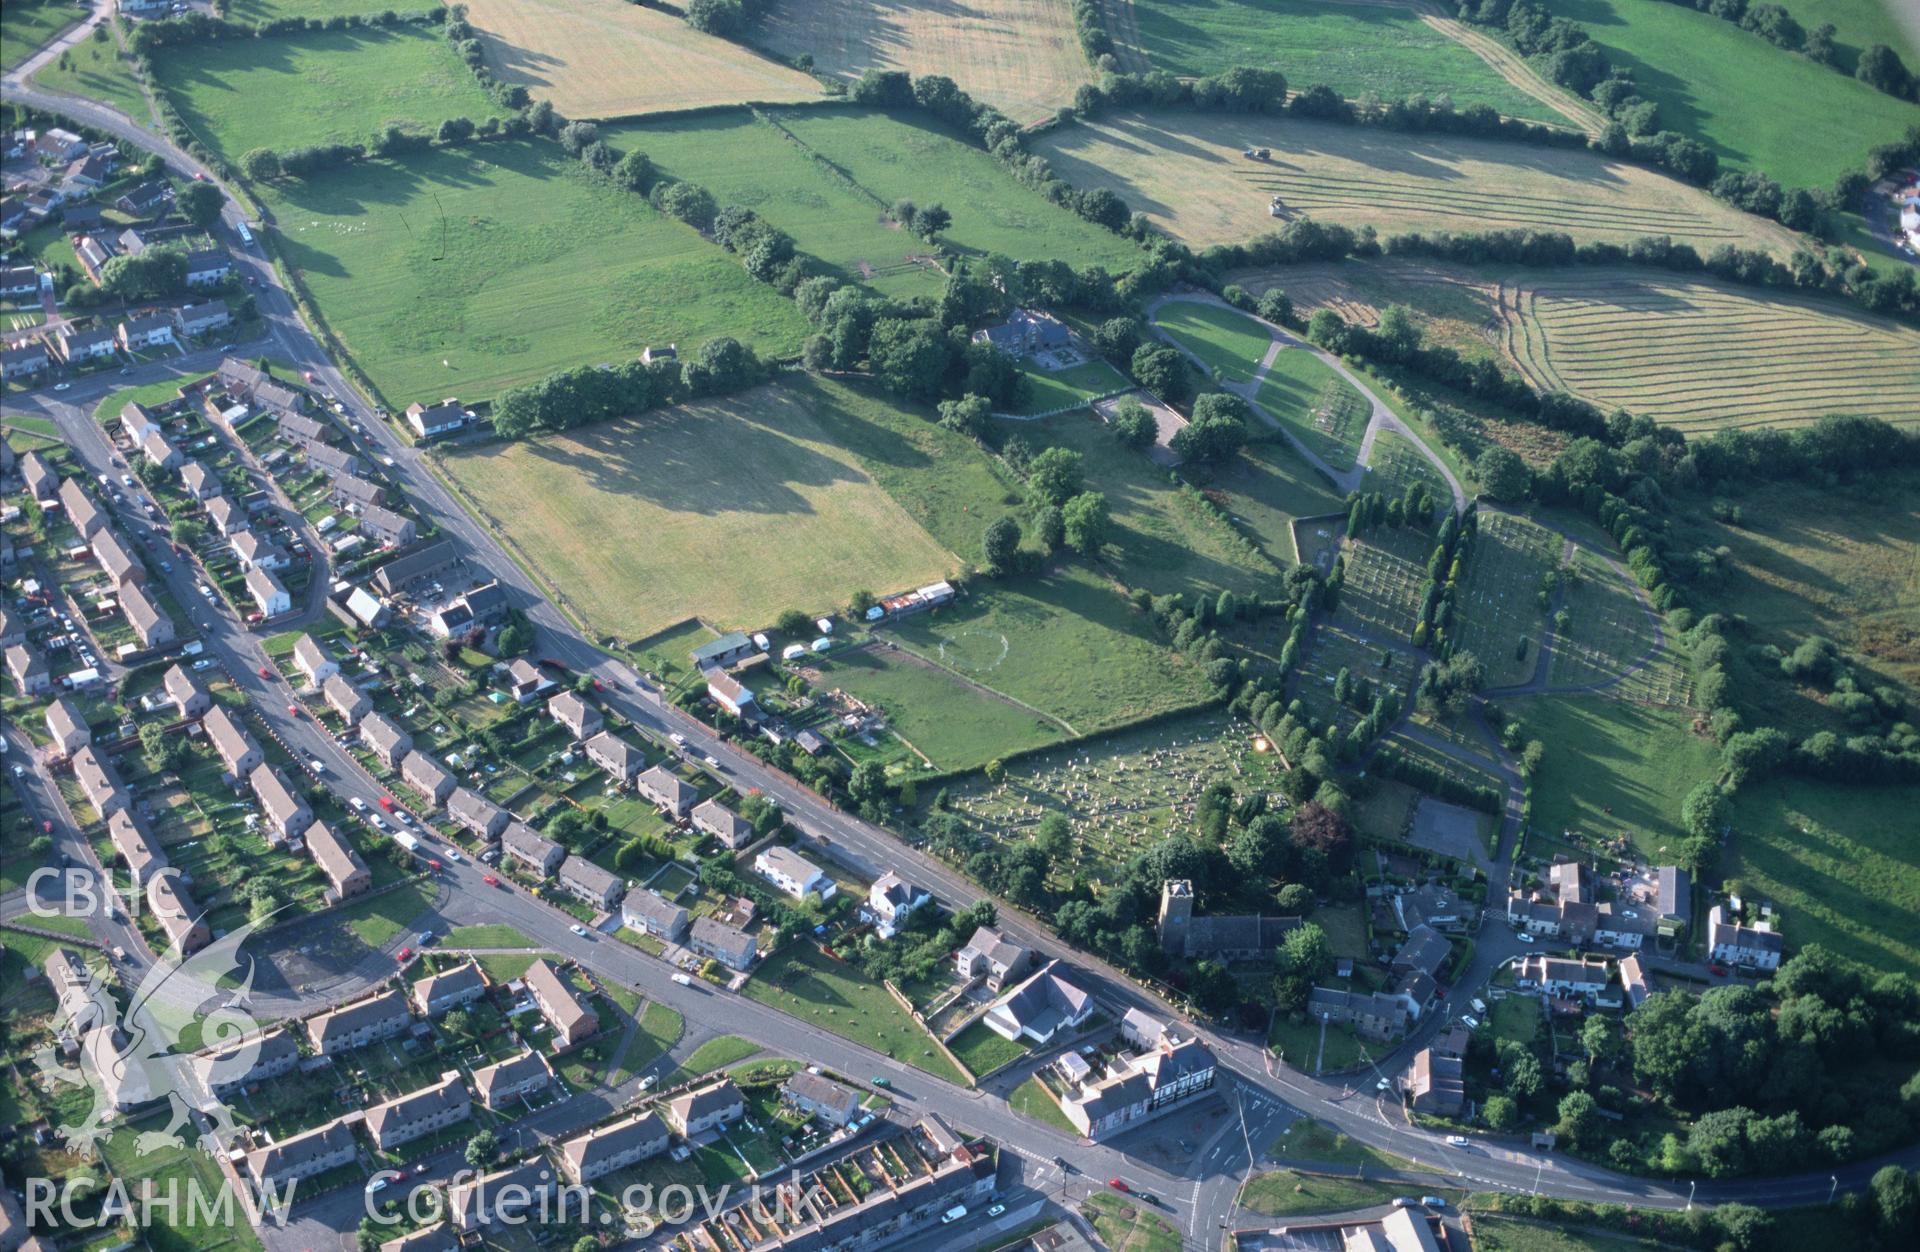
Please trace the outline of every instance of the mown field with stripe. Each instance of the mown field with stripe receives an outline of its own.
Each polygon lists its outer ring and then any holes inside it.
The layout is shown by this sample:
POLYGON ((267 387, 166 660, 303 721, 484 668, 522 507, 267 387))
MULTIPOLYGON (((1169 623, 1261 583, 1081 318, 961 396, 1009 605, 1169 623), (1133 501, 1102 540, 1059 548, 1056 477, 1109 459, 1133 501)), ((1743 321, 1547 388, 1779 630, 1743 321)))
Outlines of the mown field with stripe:
POLYGON ((1505 352, 1537 388, 1567 390, 1605 408, 1623 406, 1694 434, 1730 427, 1797 426, 1834 413, 1874 415, 1894 422, 1920 423, 1920 332, 1828 302, 1772 292, 1764 294, 1708 281, 1675 280, 1627 271, 1598 270, 1554 274, 1502 282, 1496 292, 1505 352))

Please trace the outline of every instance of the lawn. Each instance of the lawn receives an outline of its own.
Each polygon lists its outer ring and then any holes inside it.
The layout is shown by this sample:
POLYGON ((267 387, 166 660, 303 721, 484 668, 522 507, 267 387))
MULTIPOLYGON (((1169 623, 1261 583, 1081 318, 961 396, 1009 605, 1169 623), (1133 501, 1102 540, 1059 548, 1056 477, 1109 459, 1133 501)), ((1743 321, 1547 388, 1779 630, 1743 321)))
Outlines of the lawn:
POLYGON ((858 970, 829 958, 810 943, 797 941, 763 963, 744 988, 748 997, 913 1066, 943 1080, 960 1085, 964 1079, 921 1028, 882 987, 867 980, 858 970))
POLYGON ((1273 343, 1273 335, 1266 327, 1244 313, 1212 303, 1178 300, 1160 305, 1153 313, 1154 326, 1207 365, 1216 383, 1249 383, 1273 343))
POLYGON ((389 124, 429 134, 448 117, 483 119, 497 110, 474 76, 436 29, 404 26, 385 28, 358 28, 199 44, 189 53, 169 51, 155 55, 155 82, 194 133, 229 163, 256 147, 283 151, 311 144, 365 142, 389 124))
MULTIPOLYGON (((1386 1205, 1395 1197, 1408 1193, 1408 1183, 1372 1182, 1354 1178, 1318 1176, 1283 1170, 1258 1175, 1249 1181, 1238 1198, 1242 1206, 1266 1216, 1289 1216, 1341 1212, 1386 1205)), ((1436 1194, 1456 1204, 1462 1193, 1444 1189, 1436 1194)), ((1424 1187, 1414 1189, 1425 1193, 1424 1187)))
POLYGON ((1913 839, 1913 814, 1920 811, 1920 786, 1844 786, 1783 777, 1750 783, 1736 797, 1730 818, 1734 834, 1722 866, 1727 880, 1739 882, 1743 892, 1767 900, 1784 913, 1784 928, 1792 949, 1816 942, 1876 972, 1894 971, 1920 977, 1920 850, 1913 839))
POLYGON ((1320 473, 1307 464, 1291 446, 1280 438, 1263 438, 1247 444, 1233 461, 1216 469, 1189 474, 1194 483, 1220 504, 1275 565, 1285 568, 1302 561, 1293 529, 1297 518, 1339 513, 1343 503, 1320 473))
POLYGON ((1323 84, 1351 99, 1372 93, 1391 101, 1414 95, 1450 97, 1457 105, 1486 104, 1505 114, 1537 121, 1566 123, 1564 115, 1502 77, 1501 73, 1410 6, 1342 4, 1329 7, 1303 0, 1136 0, 1130 6, 1137 24, 1141 49, 1154 67, 1185 76, 1210 74, 1241 65, 1281 68, 1295 90, 1323 84))
POLYGON ((906 197, 920 204, 940 203, 952 213, 953 222, 940 238, 954 252, 976 255, 1001 254, 1019 259, 1063 261, 1076 267, 1100 265, 1117 274, 1138 268, 1148 258, 1138 245, 1082 219, 1011 177, 990 154, 926 118, 915 115, 892 116, 872 110, 790 109, 770 111, 770 116, 807 147, 829 160, 884 205, 906 197))
POLYGON ((513 926, 502 924, 483 924, 455 927, 446 937, 447 946, 461 948, 534 948, 539 946, 513 926))
POLYGON ((972 768, 1006 754, 1059 740, 1066 731, 1057 723, 956 679, 952 674, 904 652, 865 648, 834 653, 822 666, 824 688, 840 689, 884 711, 889 727, 941 770, 972 768))
POLYGON ((4 21, 0 21, 0 70, 9 71, 50 42, 54 36, 84 16, 81 10, 61 0, 5 0, 4 21))
POLYGON ((1105 1247, 1112 1252, 1181 1252, 1185 1245, 1176 1227, 1153 1209, 1137 1199, 1103 1192, 1094 1192, 1082 1203, 1082 1211, 1105 1247))
POLYGON ((1266 1155, 1272 1158, 1334 1165, 1363 1166, 1387 1169, 1406 1169, 1419 1168, 1416 1163, 1406 1158, 1370 1147, 1310 1118, 1303 1118, 1294 1122, 1266 1148, 1266 1155))
POLYGON ((1584 25, 1614 67, 1631 72, 1638 92, 1658 105, 1660 125, 1701 141, 1718 154, 1723 168, 1761 171, 1789 187, 1828 187, 1839 173, 1859 167, 1869 148, 1898 139, 1905 128, 1920 121, 1920 110, 1840 73, 1775 46, 1733 22, 1657 0, 1546 0, 1546 10, 1584 25))
MULTIPOLYGON (((1530 697, 1503 702, 1502 711, 1520 721, 1526 739, 1538 739, 1548 747, 1533 787, 1533 827, 1549 844, 1596 850, 1622 836, 1654 864, 1668 863, 1682 836, 1679 808, 1688 790, 1717 773, 1719 751, 1711 741, 1691 732, 1689 712, 1596 697, 1530 697)), ((1546 857, 1549 848, 1529 842, 1529 852, 1546 857)))
POLYGON ((354 359, 395 408, 456 394, 469 403, 567 367, 630 358, 652 344, 677 343, 684 352, 718 335, 730 335, 771 356, 797 351, 806 322, 791 302, 749 277, 736 260, 686 227, 652 210, 642 198, 595 179, 552 144, 501 143, 409 154, 405 163, 364 162, 308 180, 259 188, 278 229, 268 235, 354 359))
MULTIPOLYGON (((75 95, 103 102, 123 112, 141 126, 149 123, 150 107, 146 96, 111 37, 111 28, 105 24, 95 30, 110 36, 104 39, 92 34, 33 75, 34 85, 51 92, 75 95)), ((11 21, 13 10, 10 6, 8 14, 11 21)))
POLYGON ((1332 1024, 1325 1025, 1323 1041, 1321 1022, 1310 1019, 1295 1023, 1285 1014, 1276 1014, 1268 1036, 1268 1045, 1285 1063, 1308 1074, 1335 1072, 1360 1064, 1368 1052, 1377 1051, 1359 1039, 1350 1027, 1332 1024))
POLYGON ((977 1077, 990 1073, 1027 1055, 1029 1049, 1021 1044, 1010 1041, 989 1029, 983 1019, 971 1024, 949 1042, 949 1048, 967 1069, 977 1077))
POLYGON ((698 1046, 681 1065, 673 1080, 677 1082, 701 1076, 726 1067, 762 1051, 761 1045, 739 1037, 727 1035, 708 1040, 698 1046))
POLYGON ((1295 348, 1278 353, 1256 393, 1257 403, 1334 470, 1343 471, 1353 468, 1371 415, 1371 405, 1362 393, 1310 350, 1295 348))
POLYGON ((759 629, 790 606, 821 613, 838 610, 861 588, 885 594, 949 576, 961 563, 922 529, 814 418, 805 387, 770 386, 733 396, 578 429, 562 436, 447 453, 441 463, 488 520, 548 583, 557 599, 587 619, 594 634, 639 640, 695 615, 717 627, 759 629), (609 518, 618 518, 623 533, 647 535, 647 544, 605 545, 609 518))
POLYGON ((412 927, 437 897, 437 886, 427 882, 416 882, 383 893, 370 899, 341 907, 327 914, 328 918, 343 925, 363 944, 370 948, 382 947, 412 927))
POLYGON ((705 111, 691 116, 603 127, 602 136, 622 152, 642 150, 665 175, 707 187, 721 206, 742 205, 792 236, 799 251, 820 260, 841 280, 863 284, 880 295, 905 299, 915 295, 936 296, 944 280, 937 270, 909 259, 929 251, 924 241, 893 223, 884 207, 827 169, 762 116, 744 109, 705 111))
POLYGON ((1096 360, 1054 371, 1040 369, 1024 358, 1018 367, 1027 380, 1027 396, 1012 410, 1017 416, 1044 414, 1089 403, 1095 399, 1129 389, 1132 384, 1104 360, 1096 360))
POLYGON ((472 0, 468 21, 480 32, 489 67, 503 82, 524 86, 534 98, 549 101, 567 118, 611 118, 739 103, 802 101, 820 96, 820 84, 804 73, 733 43, 692 29, 677 13, 629 4, 622 0, 472 0))
POLYGON ((1577 240, 1623 243, 1646 234, 1667 234, 1707 250, 1722 244, 1766 249, 1786 258, 1796 245, 1793 233, 1716 201, 1706 192, 1641 167, 1616 163, 1591 153, 1477 139, 1431 136, 1286 118, 1207 114, 1189 111, 1104 114, 1097 122, 1054 129, 1032 143, 1060 177, 1082 190, 1111 189, 1134 210, 1193 247, 1246 240, 1302 215, 1359 229, 1370 225, 1383 233, 1532 229, 1564 231, 1577 240), (1273 159, 1262 162, 1240 157, 1249 144, 1270 147, 1273 159), (1281 199, 1282 218, 1268 212, 1274 196, 1281 199))
POLYGON ((749 37, 787 59, 809 55, 817 72, 851 80, 870 68, 903 69, 915 76, 937 74, 951 77, 977 99, 993 104, 1024 125, 1049 117, 1055 107, 1069 103, 1078 85, 1094 77, 1076 40, 1069 0, 980 0, 963 6, 917 0, 878 6, 860 0, 773 0, 753 25, 749 37))
POLYGON ((1047 1091, 1038 1076, 1029 1078, 1018 1086, 1008 1097, 1008 1103, 1013 1111, 1067 1135, 1079 1136, 1080 1132, 1062 1111, 1058 1103, 1047 1091))

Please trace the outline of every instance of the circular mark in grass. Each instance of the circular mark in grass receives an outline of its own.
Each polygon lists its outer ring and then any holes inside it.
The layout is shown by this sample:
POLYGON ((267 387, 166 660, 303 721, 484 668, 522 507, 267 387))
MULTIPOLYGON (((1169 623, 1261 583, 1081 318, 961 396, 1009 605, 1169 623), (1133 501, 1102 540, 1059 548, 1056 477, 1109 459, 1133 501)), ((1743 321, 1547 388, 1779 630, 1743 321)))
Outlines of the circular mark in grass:
POLYGON ((957 669, 974 673, 986 673, 998 668, 1010 652, 1010 644, 1006 636, 998 632, 979 628, 970 628, 942 637, 938 653, 943 662, 957 669))

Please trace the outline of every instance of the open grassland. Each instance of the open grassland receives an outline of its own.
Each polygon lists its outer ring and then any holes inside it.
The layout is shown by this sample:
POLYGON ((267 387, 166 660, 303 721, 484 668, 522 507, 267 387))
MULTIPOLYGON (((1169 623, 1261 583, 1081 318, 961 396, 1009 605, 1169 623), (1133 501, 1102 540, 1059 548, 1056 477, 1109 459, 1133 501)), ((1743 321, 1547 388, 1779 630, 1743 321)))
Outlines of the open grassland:
POLYGON ((864 648, 834 654, 823 668, 823 686, 844 691, 885 711, 888 726, 940 770, 975 768, 997 757, 1056 741, 1066 733, 1058 723, 962 681, 954 675, 902 650, 864 648))
POLYGON ((1453 633, 1458 650, 1474 653, 1485 665, 1488 687, 1519 686, 1532 678, 1547 617, 1539 600, 1543 578, 1558 567, 1563 547, 1562 537, 1527 518, 1482 508, 1454 620, 1453 633))
POLYGON ((773 356, 796 351, 807 327, 792 303, 748 276, 735 259, 635 196, 591 177, 553 145, 496 143, 465 150, 410 153, 405 164, 366 162, 304 182, 263 187, 281 256, 305 283, 328 324, 394 408, 456 394, 468 402, 579 364, 626 359, 649 345, 677 342, 683 350, 724 333, 773 356))
POLYGON ((959 253, 977 255, 997 253, 1019 259, 1063 261, 1074 266, 1100 265, 1117 274, 1140 267, 1147 256, 1137 245, 1078 217, 1010 177, 990 154, 925 118, 854 109, 790 109, 772 111, 771 116, 800 142, 830 161, 884 205, 906 197, 921 205, 940 202, 952 213, 953 224, 940 235, 944 245, 959 253))
POLYGON ((1920 787, 1844 786, 1783 777, 1751 783, 1738 794, 1730 814, 1733 834, 1724 866, 1725 875, 1751 897, 1765 898, 1784 913, 1784 930, 1793 948, 1816 942, 1876 972, 1900 972, 1920 977, 1920 847, 1913 838, 1913 815, 1920 810, 1920 787))
POLYGON ((1826 21, 1837 26, 1835 43, 1840 65, 1849 73, 1853 72, 1860 51, 1874 43, 1884 43, 1899 52, 1911 69, 1920 58, 1920 19, 1904 8, 1904 0, 1784 0, 1783 5, 1809 31, 1826 21))
POLYGON ((201 44, 188 53, 173 51, 155 56, 155 82, 194 133, 229 162, 258 147, 282 150, 310 144, 364 142, 390 123, 429 133, 447 118, 463 116, 477 121, 495 112, 495 106, 447 42, 435 31, 414 26, 329 31, 201 44))
POLYGON ((1292 531, 1297 518, 1337 513, 1343 505, 1318 472, 1308 465, 1288 443, 1276 438, 1262 438, 1248 444, 1234 460, 1194 479, 1196 486, 1228 512, 1271 561, 1284 568, 1302 560, 1292 531))
POLYGON ((1361 0, 1334 3, 1295 0, 1134 0, 1130 4, 1144 57, 1155 67, 1186 76, 1210 75, 1240 64, 1281 69, 1295 89, 1324 84, 1350 99, 1373 93, 1384 99, 1449 96, 1457 105, 1486 104, 1506 115, 1563 124, 1563 114, 1513 83, 1413 5, 1361 0))
MULTIPOLYGON (((53 39, 55 35, 85 16, 84 11, 63 0, 7 0, 0 10, 0 70, 11 70, 53 39)), ((1067 27, 1071 34, 1071 19, 1067 27)))
POLYGON ((1502 701, 1501 711, 1520 721, 1526 738, 1542 740, 1548 751, 1533 784, 1533 834, 1526 845, 1529 855, 1545 858, 1565 848, 1578 853, 1600 852, 1622 839, 1655 864, 1668 863, 1684 834, 1679 819, 1683 798, 1695 784, 1716 774, 1719 752, 1711 741, 1690 731, 1690 713, 1617 700, 1548 696, 1502 701))
POLYGON ((721 204, 743 205, 794 237, 798 249, 828 264, 844 281, 864 283, 879 294, 903 298, 937 294, 943 279, 928 257, 929 248, 922 240, 891 222, 886 207, 831 172, 773 126, 742 109, 602 128, 602 135, 620 151, 643 150, 667 175, 706 186, 721 204))
POLYGON ((114 40, 88 37, 33 74, 33 84, 45 90, 100 101, 124 112, 138 124, 148 124, 152 111, 146 97, 114 40))
POLYGON ((249 24, 257 24, 291 17, 324 18, 334 16, 360 16, 390 11, 408 12, 423 11, 431 6, 422 2, 409 5, 397 4, 390 0, 228 0, 227 16, 230 21, 249 24))
POLYGON ((791 102, 818 97, 821 86, 810 76, 731 42, 696 31, 675 14, 618 0, 471 0, 468 20, 481 33, 489 66, 502 81, 524 86, 534 98, 550 101, 561 115, 572 118, 613 118, 670 110, 749 102, 791 102))
POLYGON ((1634 1249, 1658 1249, 1664 1245, 1655 1240, 1608 1232, 1538 1224, 1532 1221, 1498 1217, 1476 1212, 1473 1224, 1475 1252, 1630 1252, 1634 1249))
POLYGON ((812 417, 806 392, 767 386, 741 395, 576 430, 564 436, 451 453, 442 460, 446 469, 564 602, 586 618, 596 633, 639 639, 694 615, 724 627, 758 628, 789 606, 827 612, 862 588, 894 589, 919 585, 954 572, 960 561, 923 531, 812 417), (610 524, 635 542, 608 543, 610 524))
POLYGON ((1443 267, 1408 259, 1385 258, 1369 261, 1328 262, 1232 274, 1229 278, 1257 296, 1277 287, 1289 296, 1302 319, 1321 308, 1329 308, 1352 324, 1377 327, 1381 312, 1391 304, 1405 307, 1431 344, 1450 347, 1472 360, 1493 357, 1498 351, 1489 328, 1497 324, 1493 280, 1480 278, 1464 268, 1443 267))
POLYGON ((1690 697, 1690 677, 1649 606, 1641 600, 1638 586, 1624 566, 1616 569, 1591 548, 1578 547, 1570 566, 1561 609, 1570 619, 1567 630, 1557 631, 1547 677, 1554 687, 1594 687, 1610 695, 1664 705, 1684 705, 1690 697))
POLYGON ((1659 105, 1661 127, 1694 137, 1714 150, 1725 167, 1761 171, 1788 186, 1828 187, 1840 173, 1859 167, 1869 148, 1898 139, 1907 127, 1920 122, 1920 106, 1898 100, 1856 80, 1773 45, 1733 23, 1661 0, 1547 0, 1546 9, 1584 25, 1615 67, 1631 71, 1639 94, 1659 105))
POLYGON ((1246 314, 1214 303, 1194 301, 1169 301, 1156 309, 1152 317, 1157 328, 1206 365, 1216 383, 1243 384, 1251 381, 1274 340, 1267 328, 1246 314))
POLYGON ((1903 422, 1920 422, 1920 332, 1828 301, 1779 293, 1760 293, 1706 280, 1671 279, 1622 270, 1580 270, 1502 283, 1497 294, 1505 351, 1538 388, 1570 390, 1604 409, 1623 406, 1694 434, 1725 427, 1798 425, 1831 413, 1865 414, 1903 422))
POLYGON ((1791 232, 1718 203, 1707 193, 1648 170, 1582 152, 1550 150, 1489 140, 1429 137, 1284 118, 1145 111, 1054 130, 1035 144, 1062 177, 1081 189, 1108 188, 1173 235, 1194 246, 1243 241, 1285 223, 1269 213, 1269 199, 1280 195, 1284 214, 1392 232, 1522 228, 1561 230, 1580 240, 1623 242, 1647 234, 1665 234, 1707 249, 1723 244, 1767 248, 1785 257, 1793 248, 1791 232), (1269 146, 1274 156, 1264 163, 1239 155, 1247 145, 1269 146))
POLYGON ((998 107, 1023 124, 1040 120, 1071 101, 1078 86, 1094 77, 1077 42, 1069 0, 982 0, 966 6, 918 0, 881 6, 856 0, 776 0, 754 27, 752 38, 788 59, 809 54, 817 71, 852 80, 868 69, 900 69, 917 76, 932 74, 947 75, 974 97, 998 107))

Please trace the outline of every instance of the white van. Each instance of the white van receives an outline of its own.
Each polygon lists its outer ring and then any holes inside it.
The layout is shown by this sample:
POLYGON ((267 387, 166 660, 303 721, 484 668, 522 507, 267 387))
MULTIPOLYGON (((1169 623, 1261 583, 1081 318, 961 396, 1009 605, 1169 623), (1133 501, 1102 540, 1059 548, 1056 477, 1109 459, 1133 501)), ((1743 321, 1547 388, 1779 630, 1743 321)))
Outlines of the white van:
POLYGON ((957 1205, 944 1213, 941 1220, 943 1224, 948 1224, 964 1218, 968 1212, 967 1208, 963 1205, 957 1205))
POLYGON ((685 987, 690 987, 693 985, 691 977, 684 973, 676 973, 671 977, 671 981, 678 985, 685 987))
POLYGON ((1487 1004, 1483 999, 1475 997, 1470 1001, 1471 1007, 1476 1014, 1485 1014, 1487 1011, 1487 1004))

